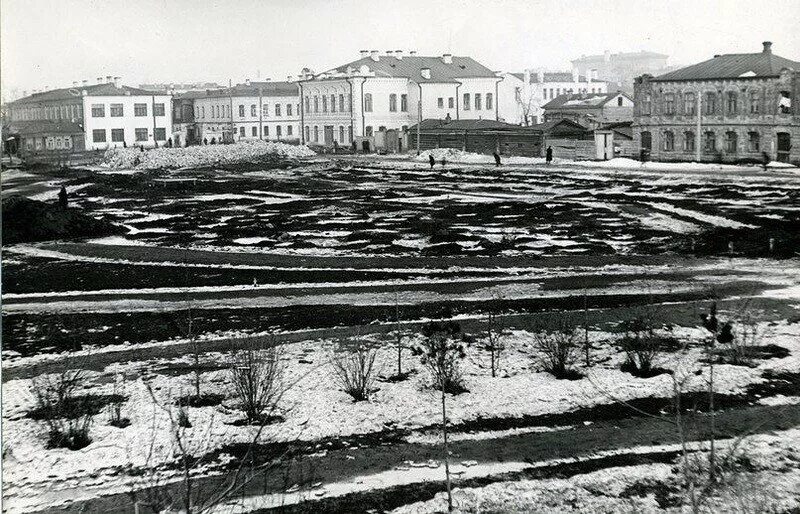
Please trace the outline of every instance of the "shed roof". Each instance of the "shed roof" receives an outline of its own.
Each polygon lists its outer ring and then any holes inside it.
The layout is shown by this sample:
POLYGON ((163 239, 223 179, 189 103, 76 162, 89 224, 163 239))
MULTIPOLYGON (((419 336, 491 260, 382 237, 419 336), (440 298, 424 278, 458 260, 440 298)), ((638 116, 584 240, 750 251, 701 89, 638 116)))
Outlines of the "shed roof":
MULTIPOLYGON (((449 121, 442 119, 423 119, 420 125, 420 130, 450 130, 457 131, 487 129, 517 129, 522 128, 518 125, 488 119, 476 119, 454 120, 449 121)), ((411 130, 416 129, 416 124, 408 129, 411 130)))

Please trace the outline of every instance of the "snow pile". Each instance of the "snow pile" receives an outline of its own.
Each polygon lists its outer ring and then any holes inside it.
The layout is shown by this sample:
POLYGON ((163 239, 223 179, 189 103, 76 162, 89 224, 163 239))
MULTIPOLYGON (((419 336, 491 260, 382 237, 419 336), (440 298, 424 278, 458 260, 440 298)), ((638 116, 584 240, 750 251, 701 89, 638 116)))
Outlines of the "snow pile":
MULTIPOLYGON (((464 151, 452 148, 435 148, 437 149, 426 150, 420 153, 420 155, 415 157, 416 161, 428 162, 431 154, 438 165, 444 157, 447 162, 459 163, 486 164, 495 164, 493 155, 488 155, 464 151)), ((501 156, 502 163, 507 164, 542 164, 546 161, 542 158, 511 156, 501 156)))
POLYGON ((306 146, 292 145, 278 142, 256 141, 250 141, 227 145, 212 145, 171 148, 163 147, 142 152, 137 148, 116 148, 107 150, 104 157, 104 164, 113 169, 160 169, 191 168, 212 165, 221 165, 257 161, 266 157, 300 158, 313 156, 316 154, 306 146))

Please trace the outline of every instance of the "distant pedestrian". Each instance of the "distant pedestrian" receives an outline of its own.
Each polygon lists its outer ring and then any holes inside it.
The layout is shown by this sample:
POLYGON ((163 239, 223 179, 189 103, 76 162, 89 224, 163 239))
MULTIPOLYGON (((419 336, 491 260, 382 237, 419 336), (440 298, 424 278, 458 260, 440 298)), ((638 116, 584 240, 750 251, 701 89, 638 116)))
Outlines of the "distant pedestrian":
POLYGON ((546 163, 547 165, 551 164, 551 163, 553 159, 553 151, 551 146, 548 146, 546 150, 546 163))
POLYGON ((58 194, 59 204, 61 208, 61 209, 66 210, 68 205, 68 194, 66 190, 65 186, 62 186, 58 194))
POLYGON ((441 165, 443 168, 446 164, 446 158, 443 156, 441 160, 441 165))
POLYGON ((353 140, 351 144, 352 150, 352 151, 354 154, 357 153, 357 144, 355 140, 353 140))
POLYGON ((208 145, 208 142, 207 138, 204 137, 203 140, 203 145, 208 145))
POLYGON ((431 169, 433 169, 435 164, 435 160, 432 154, 429 154, 429 161, 431 169))
POLYGON ((140 145, 140 152, 142 152, 143 154, 144 150, 144 146, 142 145, 140 145))
POLYGON ((123 139, 123 148, 127 148, 127 144, 123 139))
POLYGON ((766 152, 762 152, 763 159, 763 163, 762 166, 764 171, 766 171, 770 162, 770 158, 768 153, 766 152))
POLYGON ((173 144, 171 136, 167 141, 167 147, 172 148, 173 144))
POLYGON ((215 145, 216 143, 216 138, 214 137, 212 137, 210 143, 211 145, 215 145))
POLYGON ((495 161, 496 168, 497 167, 501 166, 501 159, 499 154, 495 151, 493 154, 495 161))

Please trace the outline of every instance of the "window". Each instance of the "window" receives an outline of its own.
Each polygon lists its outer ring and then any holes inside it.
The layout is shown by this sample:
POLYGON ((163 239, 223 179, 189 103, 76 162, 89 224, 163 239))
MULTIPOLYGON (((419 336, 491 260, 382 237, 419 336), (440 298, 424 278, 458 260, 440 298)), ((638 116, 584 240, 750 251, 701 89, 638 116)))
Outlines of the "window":
POLYGON ((339 142, 344 143, 344 126, 339 126, 339 142))
POLYGON ((749 109, 751 114, 758 114, 760 111, 760 100, 758 91, 750 91, 749 96, 749 109))
POLYGON ((551 99, 553 99, 555 95, 554 94, 554 90, 555 89, 551 88, 549 90, 549 95, 551 99))
POLYGON ((147 116, 147 104, 145 103, 135 103, 134 106, 134 114, 135 116, 140 117, 147 116))
POLYGON ((788 91, 781 91, 779 100, 778 109, 779 114, 791 114, 792 108, 791 93, 788 91))
POLYGON ((240 118, 243 118, 245 115, 245 106, 242 104, 241 103, 238 107, 238 114, 240 118))
MULTIPOLYGON (((280 117, 281 115, 281 104, 277 104, 276 102, 275 107, 275 115, 276 117, 280 117)), ((324 101, 324 96, 323 99, 324 101)))
POLYGON ((307 95, 304 100, 304 112, 308 113, 309 111, 310 113, 310 99, 307 95))
POLYGON ((310 127, 306 126, 304 131, 305 135, 305 139, 306 141, 310 141, 310 127))
POLYGON ((663 143, 662 147, 664 151, 674 151, 674 133, 671 131, 665 131, 663 135, 663 143))
POLYGON ((372 112, 373 108, 372 99, 372 94, 368 93, 367 93, 365 94, 364 95, 364 111, 367 112, 372 112))
POLYGON ((390 94, 389 97, 389 111, 392 112, 397 112, 397 95, 395 94, 390 94))
POLYGON ((408 107, 407 94, 401 94, 400 99, 400 108, 401 112, 408 112, 408 107))
POLYGON ((262 105, 262 116, 264 117, 268 117, 269 115, 269 104, 265 103, 263 104, 262 105))
POLYGON ((335 94, 331 94, 330 97, 331 107, 331 111, 332 113, 336 112, 336 96, 335 94))
POLYGON ((696 95, 693 93, 686 93, 684 96, 684 114, 692 116, 696 114, 696 95))
POLYGON ((647 150, 652 150, 652 136, 651 132, 647 131, 641 131, 641 148, 647 150))
POLYGON ((621 96, 617 97, 617 105, 618 107, 622 107, 623 105, 623 98, 624 97, 621 96))
MULTIPOLYGON (((268 137, 269 135, 269 127, 268 125, 264 125, 263 128, 263 135, 264 137, 268 137)), ((309 128, 307 127, 306 127, 307 129, 309 128)))
POLYGON ((340 111, 344 112, 348 110, 345 105, 345 99, 344 94, 339 94, 339 107, 340 111))
POLYGON ((276 136, 280 139, 282 135, 282 127, 279 125, 277 125, 276 128, 276 136))
POLYGON ((239 128, 239 133, 240 137, 245 137, 245 128, 246 127, 242 126, 240 127, 239 128))
POLYGON ((201 108, 201 117, 204 118, 205 118, 205 108, 203 105, 201 108))
POLYGON ((706 92, 705 97, 704 114, 711 115, 715 114, 716 110, 716 94, 713 92, 706 92))
POLYGON ((737 144, 738 140, 736 132, 729 131, 726 132, 725 143, 726 152, 731 153, 737 153, 737 144))
POLYGON ((124 129, 111 129, 111 141, 114 142, 124 142, 124 129))
POLYGON ((486 96, 486 109, 488 110, 492 110, 493 108, 493 94, 491 93, 487 93, 486 96))
POLYGON ((696 146, 695 145, 695 134, 691 131, 686 131, 684 134, 684 138, 683 147, 684 151, 690 152, 695 150, 696 146))
POLYGON ((291 125, 287 125, 287 136, 292 136, 293 134, 293 126, 291 125))
POLYGON ((286 104, 286 115, 288 116, 292 116, 293 114, 293 108, 292 104, 286 104))
MULTIPOLYGON (((124 114, 123 104, 119 103, 114 103, 110 104, 110 116, 113 117, 122 117, 124 114)), ((113 138, 112 136, 112 140, 113 142, 113 138)))
MULTIPOLYGON (((322 112, 324 113, 328 112, 328 110, 327 95, 322 95, 322 112)), ((277 112, 277 108, 276 111, 276 116, 278 115, 277 112)))
POLYGON ((664 95, 665 104, 664 102, 664 114, 669 115, 675 115, 675 95, 672 93, 668 93, 664 95))
POLYGON ((470 94, 468 93, 464 93, 463 98, 463 110, 468 111, 466 110, 470 110, 470 94))
POLYGON ((257 116, 257 107, 255 104, 251 104, 251 117, 253 117, 257 116))
POLYGON ((711 131, 707 131, 705 134, 704 149, 707 152, 716 152, 716 138, 715 133, 711 131))
POLYGON ((367 126, 365 129, 365 136, 368 137, 372 137, 373 135, 373 130, 372 126, 367 126))
POLYGON ((165 104, 163 103, 155 103, 154 102, 153 107, 154 116, 165 116, 165 104))
POLYGON ((652 98, 650 94, 645 94, 642 106, 641 114, 644 115, 650 115, 652 110, 652 98))
POLYGON ((348 112, 352 111, 352 94, 348 93, 347 98, 347 110, 348 112))
POLYGON ((154 131, 154 137, 156 141, 166 141, 166 129, 164 128, 155 128, 154 131))
POLYGON ((452 109, 453 107, 454 109, 454 97, 449 97, 448 100, 448 108, 452 109))
POLYGON ((444 99, 443 97, 439 97, 437 100, 437 107, 440 108, 444 108, 444 99))
POLYGON ((147 141, 148 139, 148 129, 146 128, 136 128, 135 131, 135 140, 138 142, 147 141))
MULTIPOLYGON (((92 104, 91 110, 92 114, 92 117, 105 117, 105 108, 104 104, 92 104)), ((102 140, 105 141, 105 139, 102 140)))
POLYGON ((738 110, 737 99, 737 93, 731 91, 726 94, 726 110, 728 114, 736 114, 738 110))
POLYGON ((251 132, 252 137, 257 137, 258 135, 258 130, 257 126, 253 126, 251 132))
POLYGON ((314 97, 314 113, 320 112, 319 111, 319 98, 316 94, 314 97))
POLYGON ((348 142, 352 143, 353 141, 353 130, 352 126, 348 126, 348 142))
POLYGON ((482 95, 478 93, 477 92, 474 96, 474 102, 475 110, 481 110, 482 108, 482 95))
POLYGON ((748 132, 748 152, 756 152, 760 151, 760 134, 757 132, 748 132))
POLYGON ((93 142, 97 143, 100 142, 106 142, 106 130, 104 129, 94 129, 92 132, 93 142))
POLYGON ((319 141, 319 128, 318 126, 314 126, 314 141, 317 142, 319 141))

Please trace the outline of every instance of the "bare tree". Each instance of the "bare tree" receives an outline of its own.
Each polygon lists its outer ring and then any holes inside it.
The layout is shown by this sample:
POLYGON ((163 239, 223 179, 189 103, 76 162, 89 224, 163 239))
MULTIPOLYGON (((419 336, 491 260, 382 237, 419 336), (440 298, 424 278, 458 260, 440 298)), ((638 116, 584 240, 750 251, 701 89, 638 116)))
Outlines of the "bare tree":
POLYGON ((578 356, 579 348, 577 331, 566 314, 562 313, 558 315, 557 326, 553 331, 540 330, 534 334, 534 343, 540 354, 538 358, 544 370, 559 378, 570 378, 577 375, 573 368, 578 356))
POLYGON ((406 347, 404 342, 405 334, 401 322, 401 318, 399 298, 397 292, 395 292, 395 328, 394 333, 395 341, 395 345, 397 353, 397 372, 394 378, 399 381, 405 379, 408 375, 408 373, 404 374, 402 368, 402 355, 403 351, 406 347))
POLYGON ((376 377, 375 362, 377 350, 361 341, 357 341, 355 348, 341 348, 346 345, 340 344, 339 351, 332 352, 329 360, 333 369, 334 376, 340 387, 356 401, 367 401, 374 388, 376 377))
POLYGON ((499 314, 501 302, 501 298, 496 298, 491 302, 486 317, 486 344, 485 349, 489 352, 491 376, 496 377, 497 370, 500 366, 500 361, 502 353, 505 347, 502 340, 503 334, 503 329, 499 314))
POLYGON ((267 422, 275 409, 284 391, 283 376, 284 366, 280 349, 275 342, 274 335, 267 338, 259 337, 240 338, 234 351, 230 371, 230 376, 234 395, 250 424, 267 422))

